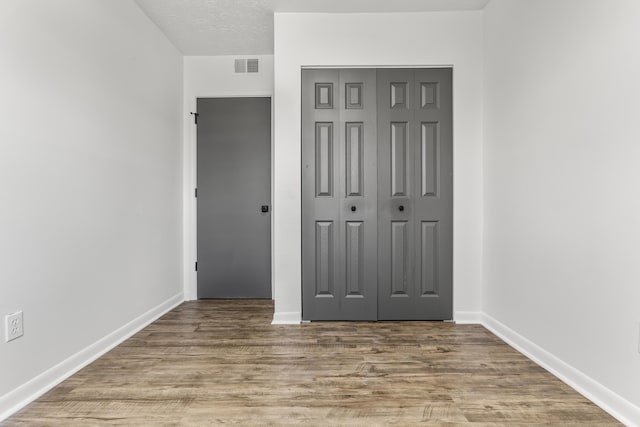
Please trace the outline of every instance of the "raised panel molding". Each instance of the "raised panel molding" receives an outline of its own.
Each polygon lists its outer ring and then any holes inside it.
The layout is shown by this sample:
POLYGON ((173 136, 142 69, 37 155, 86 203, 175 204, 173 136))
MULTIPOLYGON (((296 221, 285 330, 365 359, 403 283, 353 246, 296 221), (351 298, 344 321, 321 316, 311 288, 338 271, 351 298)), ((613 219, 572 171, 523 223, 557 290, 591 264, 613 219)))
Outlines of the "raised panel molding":
POLYGON ((345 109, 363 109, 363 83, 345 83, 345 109))
POLYGON ((420 262, 421 276, 421 296, 435 296, 439 293, 438 268, 438 221, 421 221, 421 258, 420 262))
POLYGON ((333 109, 333 83, 315 83, 315 109, 333 109))
POLYGON ((408 164, 407 165, 408 143, 408 126, 407 122, 391 122, 391 196, 408 196, 407 186, 408 164))
POLYGON ((363 196, 363 181, 364 177, 363 162, 363 137, 364 133, 363 130, 364 124, 359 121, 354 123, 346 123, 345 127, 346 131, 345 140, 346 138, 346 194, 348 197, 363 196))
POLYGON ((390 98, 391 102, 390 108, 395 109, 407 109, 408 105, 408 99, 407 101, 408 91, 408 83, 404 82, 394 82, 390 84, 391 96, 390 98))
POLYGON ((439 161, 440 157, 439 152, 440 147, 439 136, 439 127, 437 122, 423 122, 421 125, 421 190, 421 197, 438 197, 439 171, 440 166, 439 161))
POLYGON ((426 82, 421 84, 421 100, 420 104, 422 109, 435 109, 439 108, 439 83, 435 82, 426 82))
POLYGON ((391 297, 408 297, 407 280, 408 269, 407 255, 408 257, 407 237, 407 231, 408 225, 407 221, 391 221, 391 297))
POLYGON ((333 123, 329 122, 316 122, 316 130, 315 134, 316 142, 316 197, 329 197, 333 196, 333 123))
POLYGON ((333 275, 334 255, 334 226, 332 221, 316 221, 316 297, 334 297, 334 279, 333 275))
POLYGON ((361 298, 364 296, 363 292, 364 286, 363 282, 364 272, 364 223, 361 221, 350 221, 346 223, 346 258, 345 262, 346 270, 346 298, 361 298))

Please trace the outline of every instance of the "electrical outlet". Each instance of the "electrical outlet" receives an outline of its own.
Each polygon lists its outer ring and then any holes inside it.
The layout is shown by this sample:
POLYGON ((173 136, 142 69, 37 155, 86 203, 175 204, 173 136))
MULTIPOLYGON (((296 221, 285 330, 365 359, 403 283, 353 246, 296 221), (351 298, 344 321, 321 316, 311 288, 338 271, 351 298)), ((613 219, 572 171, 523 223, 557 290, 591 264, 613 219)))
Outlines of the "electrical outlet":
POLYGON ((23 311, 18 311, 14 313, 5 316, 5 341, 8 342, 20 337, 23 336, 24 331, 23 324, 23 311))

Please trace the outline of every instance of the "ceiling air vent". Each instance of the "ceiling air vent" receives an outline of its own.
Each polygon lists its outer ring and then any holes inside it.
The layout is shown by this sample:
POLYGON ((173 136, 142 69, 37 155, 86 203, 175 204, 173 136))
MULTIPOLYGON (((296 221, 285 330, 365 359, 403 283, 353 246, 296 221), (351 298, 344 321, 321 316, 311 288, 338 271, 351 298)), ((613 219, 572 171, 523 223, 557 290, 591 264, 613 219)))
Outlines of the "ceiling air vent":
POLYGON ((246 59, 235 59, 235 73, 246 73, 246 59))
POLYGON ((235 59, 235 73, 259 73, 259 60, 256 58, 252 58, 250 59, 235 59))
POLYGON ((255 59, 247 59, 246 68, 248 73, 257 73, 259 70, 259 61, 256 57, 255 59))

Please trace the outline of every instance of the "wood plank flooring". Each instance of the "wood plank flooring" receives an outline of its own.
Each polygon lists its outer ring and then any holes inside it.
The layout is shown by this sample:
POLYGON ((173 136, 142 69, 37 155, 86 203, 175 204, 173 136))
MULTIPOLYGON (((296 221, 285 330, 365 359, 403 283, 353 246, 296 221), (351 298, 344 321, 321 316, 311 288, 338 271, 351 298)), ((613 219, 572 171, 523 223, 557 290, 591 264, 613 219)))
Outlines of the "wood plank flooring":
POLYGON ((614 419, 547 372, 530 361, 479 325, 459 325, 435 322, 333 322, 275 326, 270 325, 273 309, 271 301, 205 300, 183 304, 52 390, 5 422, 5 426, 67 426, 122 425, 200 426, 228 424, 245 425, 445 425, 496 426, 503 425, 596 426, 619 425, 614 419))

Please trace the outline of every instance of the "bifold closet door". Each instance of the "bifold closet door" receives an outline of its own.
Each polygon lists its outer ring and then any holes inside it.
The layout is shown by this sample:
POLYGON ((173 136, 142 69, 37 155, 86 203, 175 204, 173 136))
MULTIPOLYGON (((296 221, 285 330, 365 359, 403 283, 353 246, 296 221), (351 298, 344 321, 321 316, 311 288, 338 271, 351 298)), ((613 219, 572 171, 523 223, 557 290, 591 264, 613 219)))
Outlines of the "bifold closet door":
POLYGON ((303 320, 375 320, 377 316, 377 175, 376 74, 375 70, 350 69, 302 70, 302 201, 303 320))
POLYGON ((452 89, 452 69, 326 69, 302 71, 302 201, 303 320, 444 320, 452 318, 452 216, 453 212, 452 89))
POLYGON ((380 69, 377 74, 378 150, 378 214, 379 234, 378 320, 444 320, 452 318, 453 163, 452 138, 452 69, 380 69))

